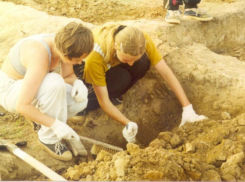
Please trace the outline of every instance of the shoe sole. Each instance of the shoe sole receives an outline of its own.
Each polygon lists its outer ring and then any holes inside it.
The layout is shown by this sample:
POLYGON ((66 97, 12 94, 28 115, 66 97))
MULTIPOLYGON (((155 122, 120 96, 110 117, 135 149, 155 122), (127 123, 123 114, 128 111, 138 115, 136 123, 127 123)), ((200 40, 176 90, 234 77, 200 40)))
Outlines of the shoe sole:
POLYGON ((163 8, 167 9, 167 8, 169 4, 169 0, 163 0, 163 8))
POLYGON ((180 21, 176 20, 166 20, 165 18, 165 22, 172 24, 180 24, 180 21))
POLYGON ((68 120, 72 121, 70 122, 81 125, 84 123, 85 119, 85 117, 83 116, 74 116, 68 120))
POLYGON ((213 19, 213 17, 206 18, 202 18, 198 17, 188 16, 184 15, 183 18, 183 19, 187 19, 191 20, 192 19, 202 21, 209 21, 213 19))
POLYGON ((49 154, 50 155, 54 158, 62 161, 68 161, 72 160, 72 156, 71 152, 69 150, 63 153, 63 154, 67 152, 70 152, 70 154, 67 154, 70 156, 66 157, 63 157, 59 155, 53 153, 55 152, 52 151, 47 147, 39 141, 38 141, 41 146, 45 149, 45 152, 46 150, 49 154))

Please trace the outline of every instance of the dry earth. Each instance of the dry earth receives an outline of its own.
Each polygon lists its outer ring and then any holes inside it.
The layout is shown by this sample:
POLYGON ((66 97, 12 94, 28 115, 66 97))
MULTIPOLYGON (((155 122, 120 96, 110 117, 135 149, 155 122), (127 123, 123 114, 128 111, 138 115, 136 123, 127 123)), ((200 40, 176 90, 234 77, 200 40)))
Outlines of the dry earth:
MULTIPOLYGON (((181 106, 174 95, 160 78, 154 68, 128 92, 123 97, 123 104, 118 107, 124 114, 139 125, 139 132, 136 138, 147 147, 143 148, 133 144, 127 145, 121 134, 123 127, 105 115, 101 109, 89 113, 84 122, 77 124, 67 121, 79 134, 118 146, 123 147, 125 151, 112 155, 106 152, 101 152, 96 159, 76 157, 70 162, 60 162, 50 157, 37 143, 37 135, 33 130, 31 123, 19 115, 6 112, 2 107, 0 109, 5 115, 0 117, 0 138, 15 141, 26 140, 29 144, 23 150, 69 180, 98 181, 120 181, 157 180, 178 181, 182 180, 215 181, 245 181, 245 161, 244 157, 245 127, 245 91, 245 51, 245 0, 207 0, 201 2, 200 7, 207 10, 215 19, 210 22, 201 22, 183 20, 180 25, 170 25, 165 23, 163 18, 166 11, 162 7, 162 1, 156 0, 127 0, 123 1, 115 0, 71 0, 67 1, 51 0, 34 0, 14 0, 10 2, 0 1, 0 22, 2 26, 0 30, 0 64, 2 63, 12 45, 21 38, 38 33, 55 32, 69 22, 74 21, 83 22, 89 28, 108 21, 119 21, 124 24, 136 26, 151 35, 166 61, 180 81, 195 109, 198 113, 207 115, 211 120, 195 123, 188 123, 182 127, 178 127, 181 117, 181 106)), ((7 151, 0 151, 0 172, 3 180, 48 180, 47 178, 7 151)), ((91 146, 85 143, 88 150, 91 146)))

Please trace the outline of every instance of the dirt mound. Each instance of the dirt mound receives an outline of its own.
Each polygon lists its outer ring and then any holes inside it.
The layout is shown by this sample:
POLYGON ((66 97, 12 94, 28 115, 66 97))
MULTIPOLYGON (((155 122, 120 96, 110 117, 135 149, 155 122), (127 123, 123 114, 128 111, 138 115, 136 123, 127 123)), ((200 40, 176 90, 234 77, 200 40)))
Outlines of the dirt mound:
MULTIPOLYGON (((60 162, 50 157, 37 143, 37 135, 33 130, 31 122, 27 122, 23 117, 9 113, 0 107, 0 112, 4 112, 5 116, 0 116, 1 131, 0 138, 9 139, 14 141, 27 140, 29 145, 22 149, 30 154, 58 173, 63 175, 70 180, 100 180, 117 181, 156 180, 178 180, 227 181, 244 180, 244 126, 245 95, 244 72, 245 68, 244 55, 245 26, 242 22, 245 18, 245 2, 241 0, 231 3, 226 3, 232 1, 205 1, 200 4, 215 18, 210 22, 182 21, 181 25, 170 25, 163 22, 164 11, 161 2, 157 0, 113 1, 78 0, 60 1, 56 0, 48 1, 15 1, 25 6, 20 6, 7 2, 0 2, 0 22, 6 26, 0 29, 0 64, 2 63, 12 45, 21 38, 38 33, 54 33, 70 21, 79 21, 91 28, 93 24, 82 22, 79 18, 95 24, 113 20, 135 19, 122 22, 123 24, 137 26, 151 36, 163 55, 166 61, 180 81, 195 109, 198 113, 206 115, 211 119, 205 122, 189 123, 178 129, 182 110, 178 100, 161 79, 158 73, 152 68, 128 93, 123 96, 123 104, 118 107, 124 114, 139 125, 139 132, 136 138, 147 148, 141 148, 133 143, 126 146, 126 142, 122 136, 123 127, 111 119, 100 109, 90 112, 83 123, 75 124, 69 121, 68 122, 79 134, 118 146, 123 147, 125 151, 112 155, 106 152, 101 152, 96 159, 76 157, 70 162, 60 162), (46 13, 63 16, 53 16, 46 13), (42 11, 37 11, 32 7, 42 11)), ((3 180, 48 180, 29 166, 22 168, 25 163, 4 150, 0 155, 0 171, 3 180)), ((92 146, 86 145, 88 150, 92 146)))
POLYGON ((158 180, 165 181, 237 181, 245 181, 245 174, 242 172, 245 166, 243 163, 244 159, 245 129, 245 114, 231 120, 227 120, 217 121, 211 120, 204 122, 194 123, 188 123, 183 127, 171 132, 161 132, 156 140, 151 142, 148 148, 140 149, 138 145, 128 144, 126 151, 118 153, 113 156, 107 152, 103 151, 97 156, 96 160, 88 163, 81 163, 70 168, 64 176, 68 179, 72 180, 93 181, 134 181, 147 180, 154 181, 158 180))

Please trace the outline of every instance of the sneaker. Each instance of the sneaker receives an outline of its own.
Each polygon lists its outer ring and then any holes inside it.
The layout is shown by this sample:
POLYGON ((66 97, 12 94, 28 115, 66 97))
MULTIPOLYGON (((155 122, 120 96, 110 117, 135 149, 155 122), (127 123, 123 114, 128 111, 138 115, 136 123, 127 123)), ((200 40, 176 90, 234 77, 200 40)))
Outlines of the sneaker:
POLYGON ((176 24, 180 24, 181 14, 179 10, 167 10, 167 13, 165 17, 165 21, 168 23, 176 24))
POLYGON ((163 8, 167 9, 167 8, 169 4, 169 0, 163 0, 163 8))
POLYGON ((205 12, 205 11, 198 8, 193 8, 191 9, 185 9, 185 11, 183 17, 185 19, 194 19, 202 21, 209 21, 213 19, 214 18, 205 12))
POLYGON ((121 95, 116 98, 112 98, 111 101, 113 104, 114 105, 119 105, 123 103, 123 99, 121 95))
POLYGON ((38 132, 40 130, 41 126, 41 125, 36 123, 32 121, 33 125, 33 128, 35 132, 38 132))
POLYGON ((72 158, 72 153, 67 149, 65 145, 60 142, 58 142, 54 144, 46 144, 42 143, 39 139, 39 142, 42 146, 53 158, 63 161, 70 161, 72 158))
POLYGON ((75 116, 71 117, 69 120, 74 123, 76 124, 80 124, 80 125, 84 123, 86 115, 86 111, 84 110, 80 112, 75 116))

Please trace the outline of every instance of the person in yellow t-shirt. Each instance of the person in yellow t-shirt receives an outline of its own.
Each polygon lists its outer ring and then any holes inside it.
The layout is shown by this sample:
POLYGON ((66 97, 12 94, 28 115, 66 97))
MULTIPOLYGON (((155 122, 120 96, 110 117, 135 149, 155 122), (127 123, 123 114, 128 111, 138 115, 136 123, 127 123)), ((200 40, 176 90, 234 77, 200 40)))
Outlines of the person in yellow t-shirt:
MULTIPOLYGON (((86 59, 84 64, 80 65, 75 65, 74 69, 76 76, 84 81, 89 90, 88 103, 86 111, 89 111, 100 107, 112 118, 125 126, 123 130, 123 135, 127 142, 133 143, 137 140, 135 138, 138 131, 138 127, 137 123, 132 121, 123 115, 114 105, 116 105, 115 100, 119 98, 125 93, 140 79, 144 76, 151 66, 154 66, 161 76, 167 83, 179 100, 183 108, 181 126, 187 122, 193 122, 206 119, 208 118, 205 116, 196 114, 183 89, 175 76, 163 59, 161 54, 157 49, 152 40, 147 34, 132 26, 127 26, 110 23, 98 27, 92 30, 95 42, 93 50, 86 59)), ((80 113, 77 115, 82 115, 85 113, 80 113)))

